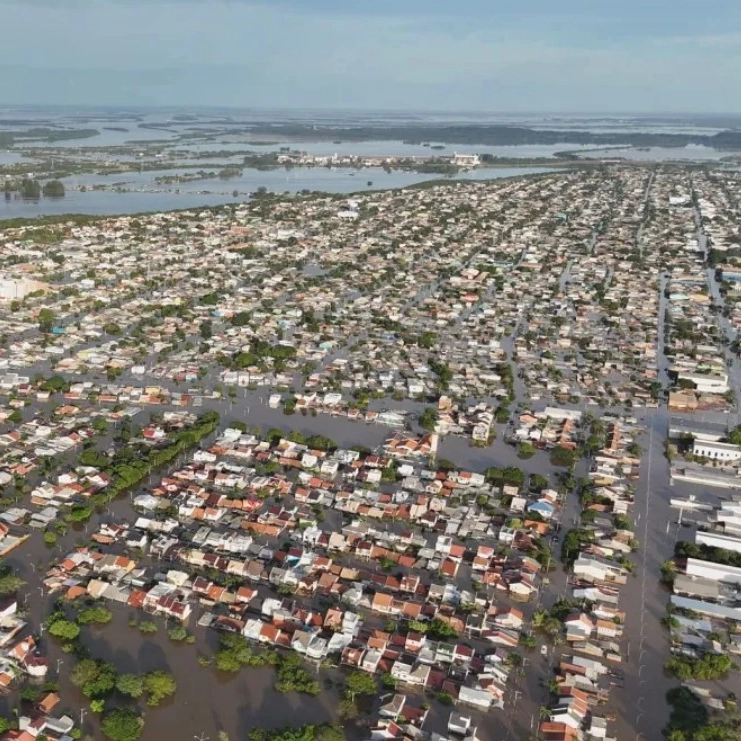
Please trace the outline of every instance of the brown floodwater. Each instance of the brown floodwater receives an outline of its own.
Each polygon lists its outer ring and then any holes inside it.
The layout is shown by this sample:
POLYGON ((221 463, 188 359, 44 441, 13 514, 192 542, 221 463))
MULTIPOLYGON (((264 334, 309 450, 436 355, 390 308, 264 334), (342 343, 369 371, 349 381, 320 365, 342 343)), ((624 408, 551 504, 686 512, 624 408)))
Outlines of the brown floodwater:
MULTIPOLYGON (((197 660, 199 655, 213 656, 218 637, 215 631, 195 625, 188 626, 198 639, 195 644, 175 643, 168 638, 164 621, 124 606, 111 605, 114 615, 112 622, 103 628, 85 629, 82 641, 92 656, 113 663, 119 673, 143 673, 159 669, 172 673, 177 679, 177 694, 157 708, 149 708, 144 705, 145 725, 142 741, 187 741, 203 733, 213 741, 220 730, 229 734, 230 741, 243 741, 252 728, 273 728, 297 724, 335 722, 339 695, 335 682, 328 688, 322 671, 323 692, 316 697, 292 693, 279 693, 274 688, 275 673, 273 668, 245 668, 236 674, 218 672, 211 667, 202 667, 197 660), (160 630, 155 634, 144 634, 127 623, 130 617, 154 621, 160 630)), ((61 668, 60 687, 65 706, 88 707, 89 703, 69 680, 69 670, 76 659, 64 654, 52 638, 46 644, 54 671, 56 658, 60 656, 65 663, 61 668)), ((96 717, 89 713, 85 720, 85 731, 101 738, 96 717)))
MULTIPOLYGON (((189 740, 202 734, 215 741, 219 731, 226 731, 231 741, 245 741, 250 730, 257 727, 273 728, 310 723, 335 722, 343 674, 339 671, 321 671, 322 693, 317 697, 275 691, 273 668, 246 668, 237 674, 223 674, 197 663, 199 654, 212 656, 219 637, 214 631, 197 626, 192 618, 189 627, 196 637, 196 644, 178 644, 168 639, 164 621, 124 606, 110 603, 115 619, 103 628, 85 628, 82 640, 92 656, 114 663, 118 672, 144 673, 159 668, 173 673, 179 685, 175 696, 158 708, 144 708, 146 723, 141 741, 189 740), (155 635, 145 635, 128 625, 129 617, 156 621, 160 629, 155 635)), ((41 593, 40 586, 45 564, 85 541, 86 533, 94 532, 101 521, 133 521, 136 515, 127 496, 110 504, 106 512, 94 515, 87 529, 78 524, 52 548, 44 544, 40 532, 33 530, 28 541, 6 559, 27 583, 19 594, 19 603, 27 609, 32 630, 37 631, 40 620, 50 612, 55 598, 41 593)), ((288 417, 261 404, 239 399, 233 405, 219 404, 223 420, 240 419, 251 425, 259 424, 265 432, 270 425, 333 437, 342 446, 362 444, 375 449, 392 432, 387 428, 320 415, 316 417, 299 415, 288 417)), ((44 636, 42 646, 50 661, 49 680, 59 676, 62 706, 79 721, 80 707, 86 710, 84 733, 102 739, 97 719, 89 710, 89 703, 67 679, 75 658, 63 653, 59 643, 44 636)), ((443 438, 438 454, 469 470, 482 471, 489 466, 522 465, 515 450, 498 440, 489 449, 474 448, 463 438, 443 438)), ((489 714, 473 713, 479 728, 478 735, 486 741, 493 741, 502 729, 502 711, 492 710, 489 714)), ((432 707, 425 729, 445 733, 449 710, 430 698, 432 707)), ((539 453, 523 465, 526 470, 550 473, 547 454, 539 453)), ((17 692, 0 699, 0 708, 8 712, 17 702, 17 692)), ((367 728, 346 728, 350 738, 367 738, 367 728)))

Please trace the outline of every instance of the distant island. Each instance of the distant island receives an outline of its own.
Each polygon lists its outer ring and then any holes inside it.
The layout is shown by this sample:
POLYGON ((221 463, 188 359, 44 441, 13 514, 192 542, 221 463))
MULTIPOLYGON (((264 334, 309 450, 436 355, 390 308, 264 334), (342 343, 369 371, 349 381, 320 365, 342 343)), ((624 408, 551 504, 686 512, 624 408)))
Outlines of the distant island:
MULTIPOLYGON (((721 150, 741 150, 741 131, 729 130, 710 135, 690 133, 610 132, 596 132, 572 129, 556 130, 542 130, 526 127, 502 125, 453 125, 367 126, 349 127, 295 123, 287 123, 280 126, 280 137, 308 141, 343 141, 347 142, 372 141, 437 142, 443 144, 456 144, 500 146, 543 145, 567 144, 599 146, 622 145, 636 147, 661 147, 680 148, 690 145, 699 145, 721 150)), ((249 128, 251 134, 265 136, 275 136, 277 132, 273 124, 260 124, 249 128)))

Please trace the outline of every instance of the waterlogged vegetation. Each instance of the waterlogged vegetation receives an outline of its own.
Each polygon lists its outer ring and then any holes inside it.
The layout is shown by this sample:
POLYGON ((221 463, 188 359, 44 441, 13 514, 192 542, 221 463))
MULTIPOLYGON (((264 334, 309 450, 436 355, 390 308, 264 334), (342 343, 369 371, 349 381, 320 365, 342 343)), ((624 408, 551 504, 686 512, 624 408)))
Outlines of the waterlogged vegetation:
POLYGON ((741 735, 741 714, 736 707, 735 697, 729 697, 722 710, 711 711, 692 690, 686 687, 676 687, 667 692, 667 701, 671 709, 668 725, 664 730, 664 735, 667 741, 736 741, 741 735))
POLYGON ((695 680, 702 681, 721 679, 725 677, 734 666, 732 661, 727 655, 707 654, 696 658, 681 656, 672 656, 665 664, 665 670, 681 681, 695 680))
POLYGON ((294 652, 285 652, 279 656, 276 666, 276 677, 275 688, 280 692, 297 692, 315 696, 319 694, 320 688, 318 680, 307 671, 303 661, 299 655, 294 652))
MULTIPOLYGON (((114 741, 119 737, 110 734, 111 726, 106 726, 106 718, 120 710, 117 706, 122 698, 133 700, 142 700, 150 707, 156 707, 176 693, 177 685, 175 677, 168 672, 160 670, 151 671, 140 675, 128 673, 118 673, 115 666, 111 663, 96 659, 85 657, 74 663, 70 673, 70 680, 90 702, 91 711, 103 714, 101 726, 105 734, 114 741)), ((131 722, 134 716, 141 721, 141 716, 132 708, 124 710, 127 714, 127 722, 122 725, 130 729, 140 725, 139 731, 143 730, 143 724, 131 722)))
POLYGON ((251 730, 248 737, 250 741, 344 741, 345 734, 341 726, 329 724, 315 725, 290 726, 275 730, 268 730, 259 728, 251 730))
MULTIPOLYGON (((200 415, 192 427, 172 432, 162 444, 154 448, 131 442, 131 421, 125 417, 117 435, 124 444, 110 458, 91 448, 81 453, 79 460, 82 465, 99 466, 112 479, 105 491, 92 497, 93 504, 105 503, 139 484, 154 470, 166 465, 176 459, 179 454, 192 448, 216 429, 219 422, 219 414, 213 411, 208 411, 200 415)), ((84 506, 77 509, 78 513, 74 519, 83 520, 89 517, 92 510, 84 506)))
POLYGON ((219 638, 219 648, 214 657, 214 665, 219 671, 236 672, 245 667, 276 666, 279 662, 277 651, 267 650, 256 652, 242 635, 234 633, 222 633, 219 638))
MULTIPOLYGON (((302 658, 293 651, 280 652, 273 649, 254 650, 245 637, 235 633, 222 633, 219 638, 219 648, 214 656, 213 665, 219 671, 234 673, 246 667, 261 667, 274 666, 276 672, 275 689, 280 692, 297 692, 314 696, 319 694, 321 688, 317 677, 308 671, 302 658)), ((208 666, 211 662, 205 658, 202 663, 208 666)))

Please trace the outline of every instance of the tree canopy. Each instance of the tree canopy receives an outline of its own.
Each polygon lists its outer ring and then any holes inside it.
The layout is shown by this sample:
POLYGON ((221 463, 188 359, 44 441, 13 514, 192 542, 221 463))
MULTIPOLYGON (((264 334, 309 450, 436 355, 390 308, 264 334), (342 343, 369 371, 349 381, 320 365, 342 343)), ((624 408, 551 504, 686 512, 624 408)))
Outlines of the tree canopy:
POLYGON ((118 708, 110 711, 103 716, 101 723, 101 728, 104 734, 112 741, 138 741, 143 731, 144 723, 143 719, 133 710, 124 708, 118 708))
POLYGON ((15 594, 25 582, 20 577, 15 574, 10 566, 6 564, 0 564, 0 596, 5 596, 15 594))
POLYGON ((59 180, 50 180, 44 184, 42 189, 43 195, 47 197, 60 198, 65 196, 65 188, 63 183, 59 180))
POLYGON ((346 678, 345 690, 352 700, 358 695, 375 695, 377 692, 377 685, 374 677, 366 672, 362 671, 354 671, 346 678))
POLYGON ((724 678, 733 665, 731 659, 725 655, 707 654, 699 658, 694 658, 679 656, 673 656, 665 663, 665 669, 682 681, 693 680, 714 680, 724 678))
POLYGON ((145 674, 143 678, 143 686, 147 696, 147 704, 151 706, 156 706, 163 700, 175 693, 177 686, 175 678, 172 674, 161 670, 157 670, 145 674))
POLYGON ((116 680, 116 689, 123 694, 136 699, 142 696, 144 692, 144 680, 140 675, 126 673, 118 676, 116 680))
POLYGON ((80 634, 80 627, 74 622, 63 619, 60 619, 53 622, 47 631, 52 635, 56 637, 71 641, 75 640, 80 634))
POLYGON ((344 741, 345 735, 341 727, 329 724, 311 725, 288 727, 280 729, 270 730, 257 728, 249 732, 249 741, 344 741))

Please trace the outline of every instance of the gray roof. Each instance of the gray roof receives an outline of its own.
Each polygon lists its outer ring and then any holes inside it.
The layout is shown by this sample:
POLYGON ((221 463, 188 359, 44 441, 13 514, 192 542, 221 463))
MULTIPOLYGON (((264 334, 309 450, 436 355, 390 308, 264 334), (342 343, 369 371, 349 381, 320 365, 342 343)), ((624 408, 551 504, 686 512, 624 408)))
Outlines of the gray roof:
POLYGON ((683 597, 676 595, 671 595, 671 603, 678 607, 723 619, 729 619, 737 621, 741 621, 741 608, 735 608, 683 597))
POLYGON ((692 595, 703 598, 717 600, 720 596, 720 591, 718 582, 699 577, 694 577, 683 574, 677 574, 674 581, 674 592, 678 594, 692 595))

